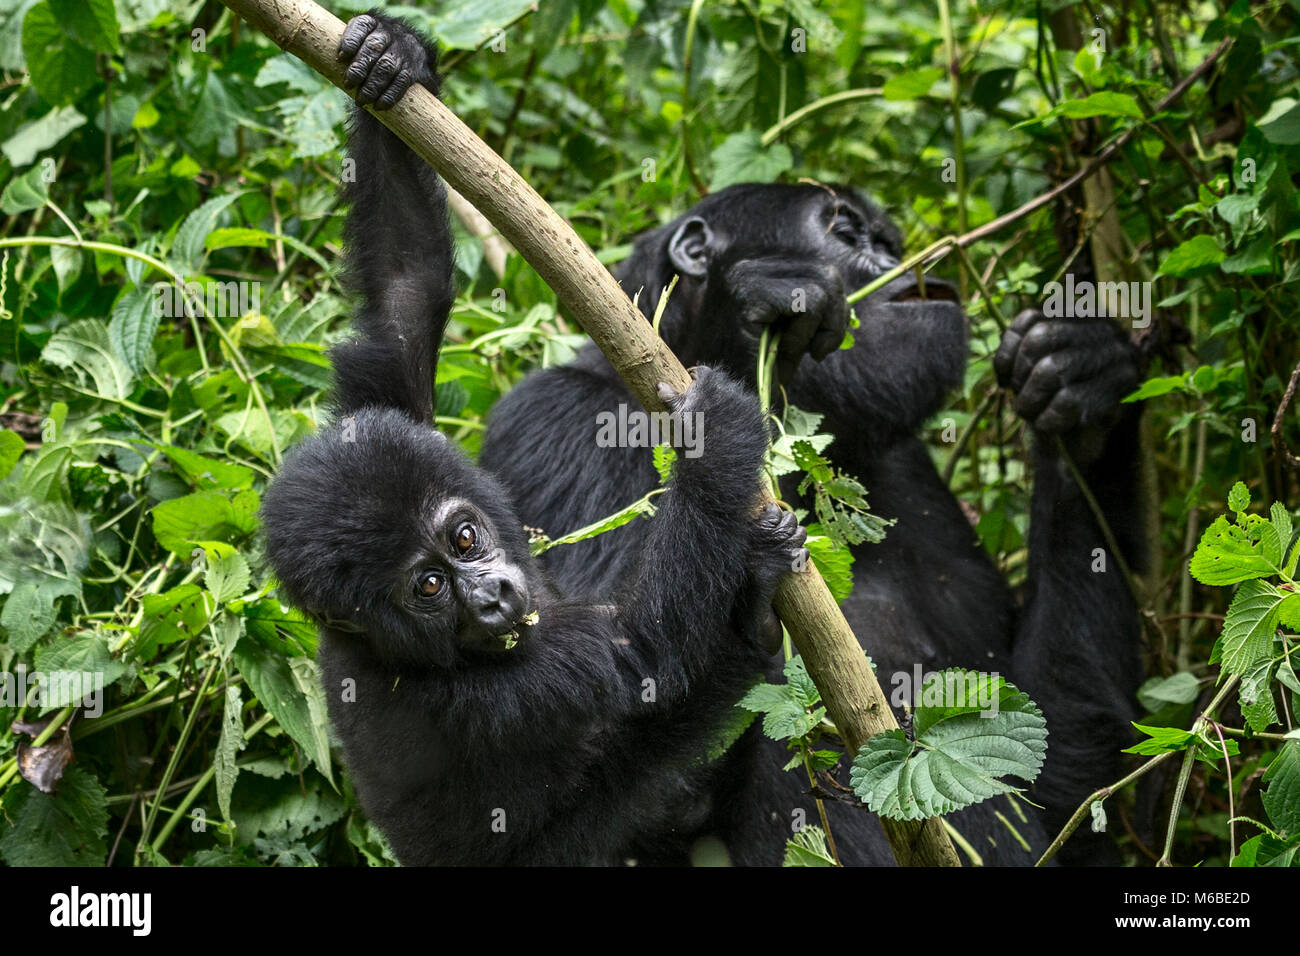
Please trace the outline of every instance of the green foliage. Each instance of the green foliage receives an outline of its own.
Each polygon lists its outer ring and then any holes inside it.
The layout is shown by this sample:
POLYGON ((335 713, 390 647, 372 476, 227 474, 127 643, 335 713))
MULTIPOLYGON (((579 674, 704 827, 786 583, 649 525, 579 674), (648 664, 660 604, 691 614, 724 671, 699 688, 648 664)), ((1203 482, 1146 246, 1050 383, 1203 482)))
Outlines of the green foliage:
POLYGON ((912 820, 949 813, 1000 794, 1021 791, 999 778, 1013 775, 1031 784, 1041 768, 1047 747, 1047 724, 1037 706, 1025 695, 999 677, 968 671, 948 670, 933 675, 941 688, 948 684, 961 690, 955 695, 945 691, 934 704, 923 703, 915 709, 911 737, 901 729, 878 733, 860 749, 852 764, 851 783, 855 792, 873 811, 892 818, 912 820))

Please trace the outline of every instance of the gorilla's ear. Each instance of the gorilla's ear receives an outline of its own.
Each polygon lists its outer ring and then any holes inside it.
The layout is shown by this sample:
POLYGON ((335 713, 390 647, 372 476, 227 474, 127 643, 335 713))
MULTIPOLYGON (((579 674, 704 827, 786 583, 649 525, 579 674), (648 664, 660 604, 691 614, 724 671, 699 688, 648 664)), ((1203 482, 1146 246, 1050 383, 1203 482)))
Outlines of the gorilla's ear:
POLYGON ((709 248, 713 238, 713 234, 706 222, 700 217, 691 217, 679 226, 668 243, 668 253, 675 270, 686 277, 702 278, 708 270, 709 248))

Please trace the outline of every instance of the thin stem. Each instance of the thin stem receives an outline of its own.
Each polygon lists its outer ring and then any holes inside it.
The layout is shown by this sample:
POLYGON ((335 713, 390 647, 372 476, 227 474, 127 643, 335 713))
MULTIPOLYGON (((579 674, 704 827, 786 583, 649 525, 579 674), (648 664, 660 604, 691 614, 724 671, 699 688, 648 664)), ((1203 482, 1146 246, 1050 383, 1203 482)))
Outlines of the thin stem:
POLYGON ((832 106, 876 97, 882 95, 882 88, 872 87, 846 90, 820 98, 794 111, 769 128, 762 134, 761 143, 764 147, 769 146, 779 138, 811 114, 832 106))

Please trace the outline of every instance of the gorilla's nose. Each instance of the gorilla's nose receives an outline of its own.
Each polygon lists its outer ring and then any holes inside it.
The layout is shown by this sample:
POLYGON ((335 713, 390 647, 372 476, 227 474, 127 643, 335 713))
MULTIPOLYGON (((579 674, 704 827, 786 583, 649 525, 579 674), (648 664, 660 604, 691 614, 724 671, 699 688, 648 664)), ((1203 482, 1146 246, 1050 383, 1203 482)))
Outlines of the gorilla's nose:
POLYGON ((514 581, 511 576, 497 572, 490 572, 478 579, 470 601, 470 609, 475 619, 484 629, 494 632, 505 632, 513 629, 526 612, 527 592, 522 583, 514 581))

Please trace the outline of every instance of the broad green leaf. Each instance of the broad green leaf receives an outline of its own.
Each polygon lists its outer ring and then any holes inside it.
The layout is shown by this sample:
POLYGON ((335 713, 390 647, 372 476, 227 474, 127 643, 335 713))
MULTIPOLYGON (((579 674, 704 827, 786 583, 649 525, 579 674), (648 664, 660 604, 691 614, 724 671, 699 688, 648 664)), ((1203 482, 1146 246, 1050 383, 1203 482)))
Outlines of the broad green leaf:
POLYGON ((902 730, 891 730, 875 736, 862 747, 852 763, 851 782, 855 792, 875 812, 894 819, 917 819, 949 813, 1001 793, 1018 792, 1018 788, 999 779, 1011 775, 1032 783, 1041 768, 1046 750, 1046 722, 1035 704, 1003 679, 953 669, 939 674, 941 686, 964 689, 960 697, 946 694, 942 706, 918 706, 914 718, 915 742, 909 741, 902 730), (996 708, 981 704, 980 698, 996 701, 996 708), (966 689, 974 691, 975 700, 969 699, 966 689))
POLYGON ((22 46, 31 80, 42 99, 54 106, 69 104, 78 98, 98 81, 94 50, 72 39, 64 30, 48 0, 32 7, 24 18, 22 29, 22 46))
POLYGON ((56 671, 75 672, 83 674, 98 674, 103 687, 107 687, 122 677, 127 671, 126 665, 111 655, 106 635, 87 630, 71 635, 59 636, 37 649, 33 663, 33 670, 49 674, 56 671))
POLYGON ((1293 836, 1300 833, 1300 741, 1288 740, 1283 744, 1262 778, 1266 788, 1262 795, 1262 801, 1270 821, 1275 828, 1293 836))
POLYGON ((191 638, 200 633, 207 624, 215 608, 215 602, 211 602, 210 596, 195 584, 187 582, 160 594, 146 594, 142 600, 143 619, 134 648, 135 655, 143 661, 151 658, 159 646, 191 638))
POLYGON ((1171 704, 1186 705, 1196 700, 1199 690, 1199 683, 1195 675, 1185 671, 1163 678, 1158 677, 1149 679, 1138 691, 1139 702, 1151 713, 1171 704))
POLYGON ((264 248, 275 239, 274 235, 263 230, 245 227, 218 228, 207 236, 204 243, 207 250, 211 251, 219 249, 236 247, 259 248, 264 248))
POLYGON ((943 75, 943 69, 932 67, 898 74, 892 77, 883 85, 882 94, 887 101, 903 101, 916 99, 928 93, 931 88, 943 75))
POLYGON ((207 555, 204 582, 207 588, 218 602, 223 603, 243 595, 249 589, 250 571, 246 560, 235 550, 224 554, 209 550, 207 555))
POLYGON ((1292 146, 1300 143, 1300 103, 1289 97, 1283 97, 1274 101, 1267 112, 1258 122, 1258 127, 1265 139, 1274 144, 1292 146))
POLYGON ((1226 673, 1244 674, 1260 660, 1272 655, 1273 637, 1277 627, 1277 609, 1284 596, 1277 588, 1265 581, 1249 580, 1241 584, 1229 607, 1219 641, 1222 667, 1226 673))
POLYGON ((223 489, 238 490, 251 488, 254 478, 254 472, 246 466, 201 455, 190 450, 168 445, 154 444, 168 459, 177 473, 189 484, 199 490, 223 489))
POLYGON ((1250 491, 1244 482, 1236 481, 1230 490, 1227 501, 1229 509, 1235 513, 1241 514, 1247 511, 1250 503, 1250 491))
POLYGON ((325 725, 313 726, 312 708, 309 704, 303 681, 291 666, 291 661, 301 658, 288 658, 271 653, 256 640, 246 638, 237 644, 233 657, 247 683, 262 704, 278 723, 299 745, 305 754, 324 773, 329 774, 329 749, 322 746, 325 725))
POLYGON ((118 24, 113 0, 48 0, 55 16, 65 32, 86 47, 101 53, 118 53, 118 24))
POLYGON ((210 199, 188 214, 177 230, 171 250, 170 258, 180 272, 188 274, 197 270, 202 263, 207 237, 214 229, 221 213, 242 196, 244 192, 233 192, 210 199))
POLYGON ((710 190, 715 192, 733 184, 748 182, 770 182, 793 167, 793 157, 788 147, 780 143, 765 148, 761 142, 761 134, 755 130, 747 130, 729 135, 712 153, 713 177, 710 190))
POLYGON ((1226 517, 1220 516, 1204 532, 1189 565, 1189 570, 1193 578, 1207 585, 1222 586, 1275 575, 1277 570, 1262 553, 1262 546, 1257 542, 1251 541, 1242 527, 1229 521, 1226 517))
POLYGON ((1161 396, 1172 392, 1187 389, 1187 375, 1176 375, 1174 376, 1160 376, 1149 379, 1136 390, 1121 400, 1126 403, 1135 402, 1161 396))
POLYGON ((115 352, 133 373, 138 374, 149 366, 153 356, 153 341, 160 323, 161 312, 155 308, 155 297, 140 289, 130 288, 119 298, 113 309, 109 325, 109 337, 115 352))
POLYGON ((81 384, 106 399, 123 399, 130 394, 133 374, 113 347, 108 327, 98 319, 84 319, 70 324, 57 332, 50 338, 42 352, 42 360, 72 371, 81 384))
POLYGON ((1213 236, 1201 234, 1185 241, 1169 252, 1157 271, 1157 275, 1168 275, 1178 277, 1192 277, 1205 274, 1216 268, 1225 257, 1225 253, 1213 236))
MULTIPOLYGON (((447 4, 438 6, 436 13, 431 15, 430 31, 445 49, 472 49, 493 38, 498 30, 502 30, 529 9, 536 9, 535 0, 454 0, 447 4)), ((507 42, 515 38, 506 33, 507 42)))
POLYGON ((7 215, 11 215, 38 208, 44 205, 48 196, 48 184, 45 178, 45 170, 40 166, 34 166, 23 174, 11 179, 0 196, 0 211, 7 215))
POLYGON ((813 562, 836 601, 843 601, 852 591, 854 581, 852 567, 854 558, 851 551, 847 548, 836 547, 833 541, 827 536, 809 536, 805 543, 813 562))
POLYGON ((1239 688, 1239 701, 1244 719, 1249 726, 1257 733, 1266 731, 1268 727, 1279 721, 1272 691, 1273 660, 1265 658, 1250 667, 1241 677, 1239 688))
POLYGON ((103 867, 107 857, 106 837, 108 820, 105 789, 87 769, 73 764, 64 771, 52 794, 43 793, 24 780, 17 780, 5 791, 0 819, 0 858, 11 867, 103 867))
MULTIPOLYGON (((70 133, 86 123, 86 117, 74 107, 65 105, 55 107, 43 116, 19 126, 0 146, 0 150, 13 166, 20 167, 32 163, 40 153, 56 145, 70 133)), ((43 165, 37 167, 43 175, 46 171, 43 165)))
POLYGON ((800 655, 796 655, 784 665, 784 675, 795 700, 803 706, 811 708, 821 703, 820 693, 808 673, 800 655))
POLYGON ((235 544, 251 534, 257 527, 258 494, 247 489, 229 497, 217 491, 203 491, 162 502, 154 507, 152 514, 155 536, 161 545, 181 557, 189 559, 194 548, 205 541, 219 541, 235 544))

